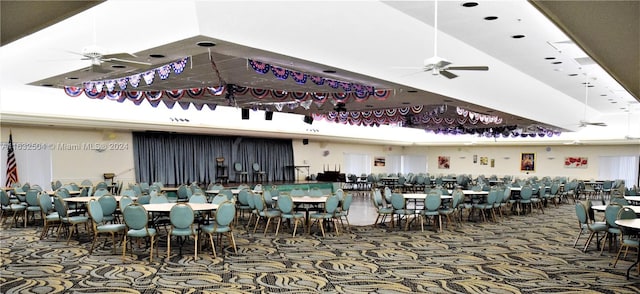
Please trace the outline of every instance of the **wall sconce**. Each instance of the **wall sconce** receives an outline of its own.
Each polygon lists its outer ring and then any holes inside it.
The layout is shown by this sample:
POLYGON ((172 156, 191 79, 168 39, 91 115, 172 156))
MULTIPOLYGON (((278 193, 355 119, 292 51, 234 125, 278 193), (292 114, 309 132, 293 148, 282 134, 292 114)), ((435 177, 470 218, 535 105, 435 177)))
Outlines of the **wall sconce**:
POLYGON ((508 156, 502 157, 506 160, 509 160, 511 158, 508 156))
POLYGON ((546 157, 550 160, 552 160, 556 158, 553 156, 550 156, 546 157))

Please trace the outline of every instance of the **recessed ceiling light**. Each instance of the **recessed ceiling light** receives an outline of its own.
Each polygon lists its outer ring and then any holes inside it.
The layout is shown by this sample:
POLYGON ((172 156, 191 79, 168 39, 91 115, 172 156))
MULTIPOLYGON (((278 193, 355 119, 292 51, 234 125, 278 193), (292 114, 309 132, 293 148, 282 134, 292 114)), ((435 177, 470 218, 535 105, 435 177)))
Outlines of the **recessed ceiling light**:
POLYGON ((571 73, 573 74, 569 74, 569 76, 576 76, 579 74, 571 73))
POLYGON ((162 54, 150 54, 149 57, 154 58, 163 58, 166 56, 162 54))
POLYGON ((496 16, 488 16, 483 19, 488 20, 489 20, 489 21, 498 19, 498 17, 496 16))
POLYGON ((513 35, 512 38, 517 39, 523 38, 526 36, 524 35, 518 34, 520 35, 513 35))
POLYGON ((121 69, 127 67, 123 65, 113 65, 110 67, 115 68, 121 69))
POLYGON ((323 70, 324 73, 336 73, 336 71, 334 70, 323 70))
POLYGON ((545 57, 546 60, 553 60, 557 58, 554 57, 545 57))
POLYGON ((210 41, 202 41, 195 43, 199 46, 204 47, 213 47, 217 45, 214 42, 210 41))
POLYGON ((43 84, 40 86, 49 87, 53 87, 53 85, 51 84, 43 84))
POLYGON ((477 6, 479 4, 476 2, 466 2, 461 5, 464 7, 468 7, 468 8, 477 6))
POLYGON ((562 64, 562 62, 560 61, 554 61, 556 62, 552 62, 552 64, 562 64))
POLYGON ((599 96, 603 96, 603 97, 608 95, 606 94, 602 94, 599 96))
POLYGON ((616 101, 612 101, 611 104, 617 104, 617 102, 616 101))

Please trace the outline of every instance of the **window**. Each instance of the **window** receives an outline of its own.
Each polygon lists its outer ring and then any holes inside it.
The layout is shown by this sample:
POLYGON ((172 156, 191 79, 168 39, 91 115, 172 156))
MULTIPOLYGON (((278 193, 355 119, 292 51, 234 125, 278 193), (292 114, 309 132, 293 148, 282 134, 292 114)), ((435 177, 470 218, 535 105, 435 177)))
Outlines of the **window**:
POLYGON ((372 161, 371 155, 363 154, 345 153, 344 156, 345 174, 352 174, 359 175, 363 173, 367 174, 371 173, 372 161))
POLYGON ((639 165, 640 157, 636 156, 601 156, 599 159, 599 175, 598 179, 605 180, 614 180, 621 179, 625 181, 625 187, 630 188, 639 183, 639 165))

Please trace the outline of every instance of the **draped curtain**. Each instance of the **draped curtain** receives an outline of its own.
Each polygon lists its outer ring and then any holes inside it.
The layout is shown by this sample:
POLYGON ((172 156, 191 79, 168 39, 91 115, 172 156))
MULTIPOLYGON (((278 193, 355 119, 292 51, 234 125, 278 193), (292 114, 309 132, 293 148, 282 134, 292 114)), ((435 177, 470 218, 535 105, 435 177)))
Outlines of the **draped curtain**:
POLYGON ((223 157, 227 166, 227 174, 231 180, 236 179, 236 174, 233 167, 235 162, 239 162, 251 177, 253 173, 252 165, 258 163, 261 170, 266 172, 267 181, 281 181, 294 175, 286 175, 294 172, 288 167, 294 164, 292 140, 280 139, 252 138, 238 137, 156 133, 143 133, 133 132, 133 141, 134 161, 136 173, 136 181, 149 183, 159 181, 167 185, 177 185, 195 182, 208 184, 216 181, 216 157, 223 157))

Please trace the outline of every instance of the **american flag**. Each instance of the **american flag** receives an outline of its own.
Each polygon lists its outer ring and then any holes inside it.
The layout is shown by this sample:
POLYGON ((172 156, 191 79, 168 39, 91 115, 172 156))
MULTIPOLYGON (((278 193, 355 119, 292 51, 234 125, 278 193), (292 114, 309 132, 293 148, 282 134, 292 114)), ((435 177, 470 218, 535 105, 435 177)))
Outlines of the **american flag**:
POLYGON ((8 144, 7 168, 7 179, 5 185, 6 187, 10 186, 14 183, 18 183, 18 172, 13 145, 12 138, 12 134, 10 133, 8 144))

